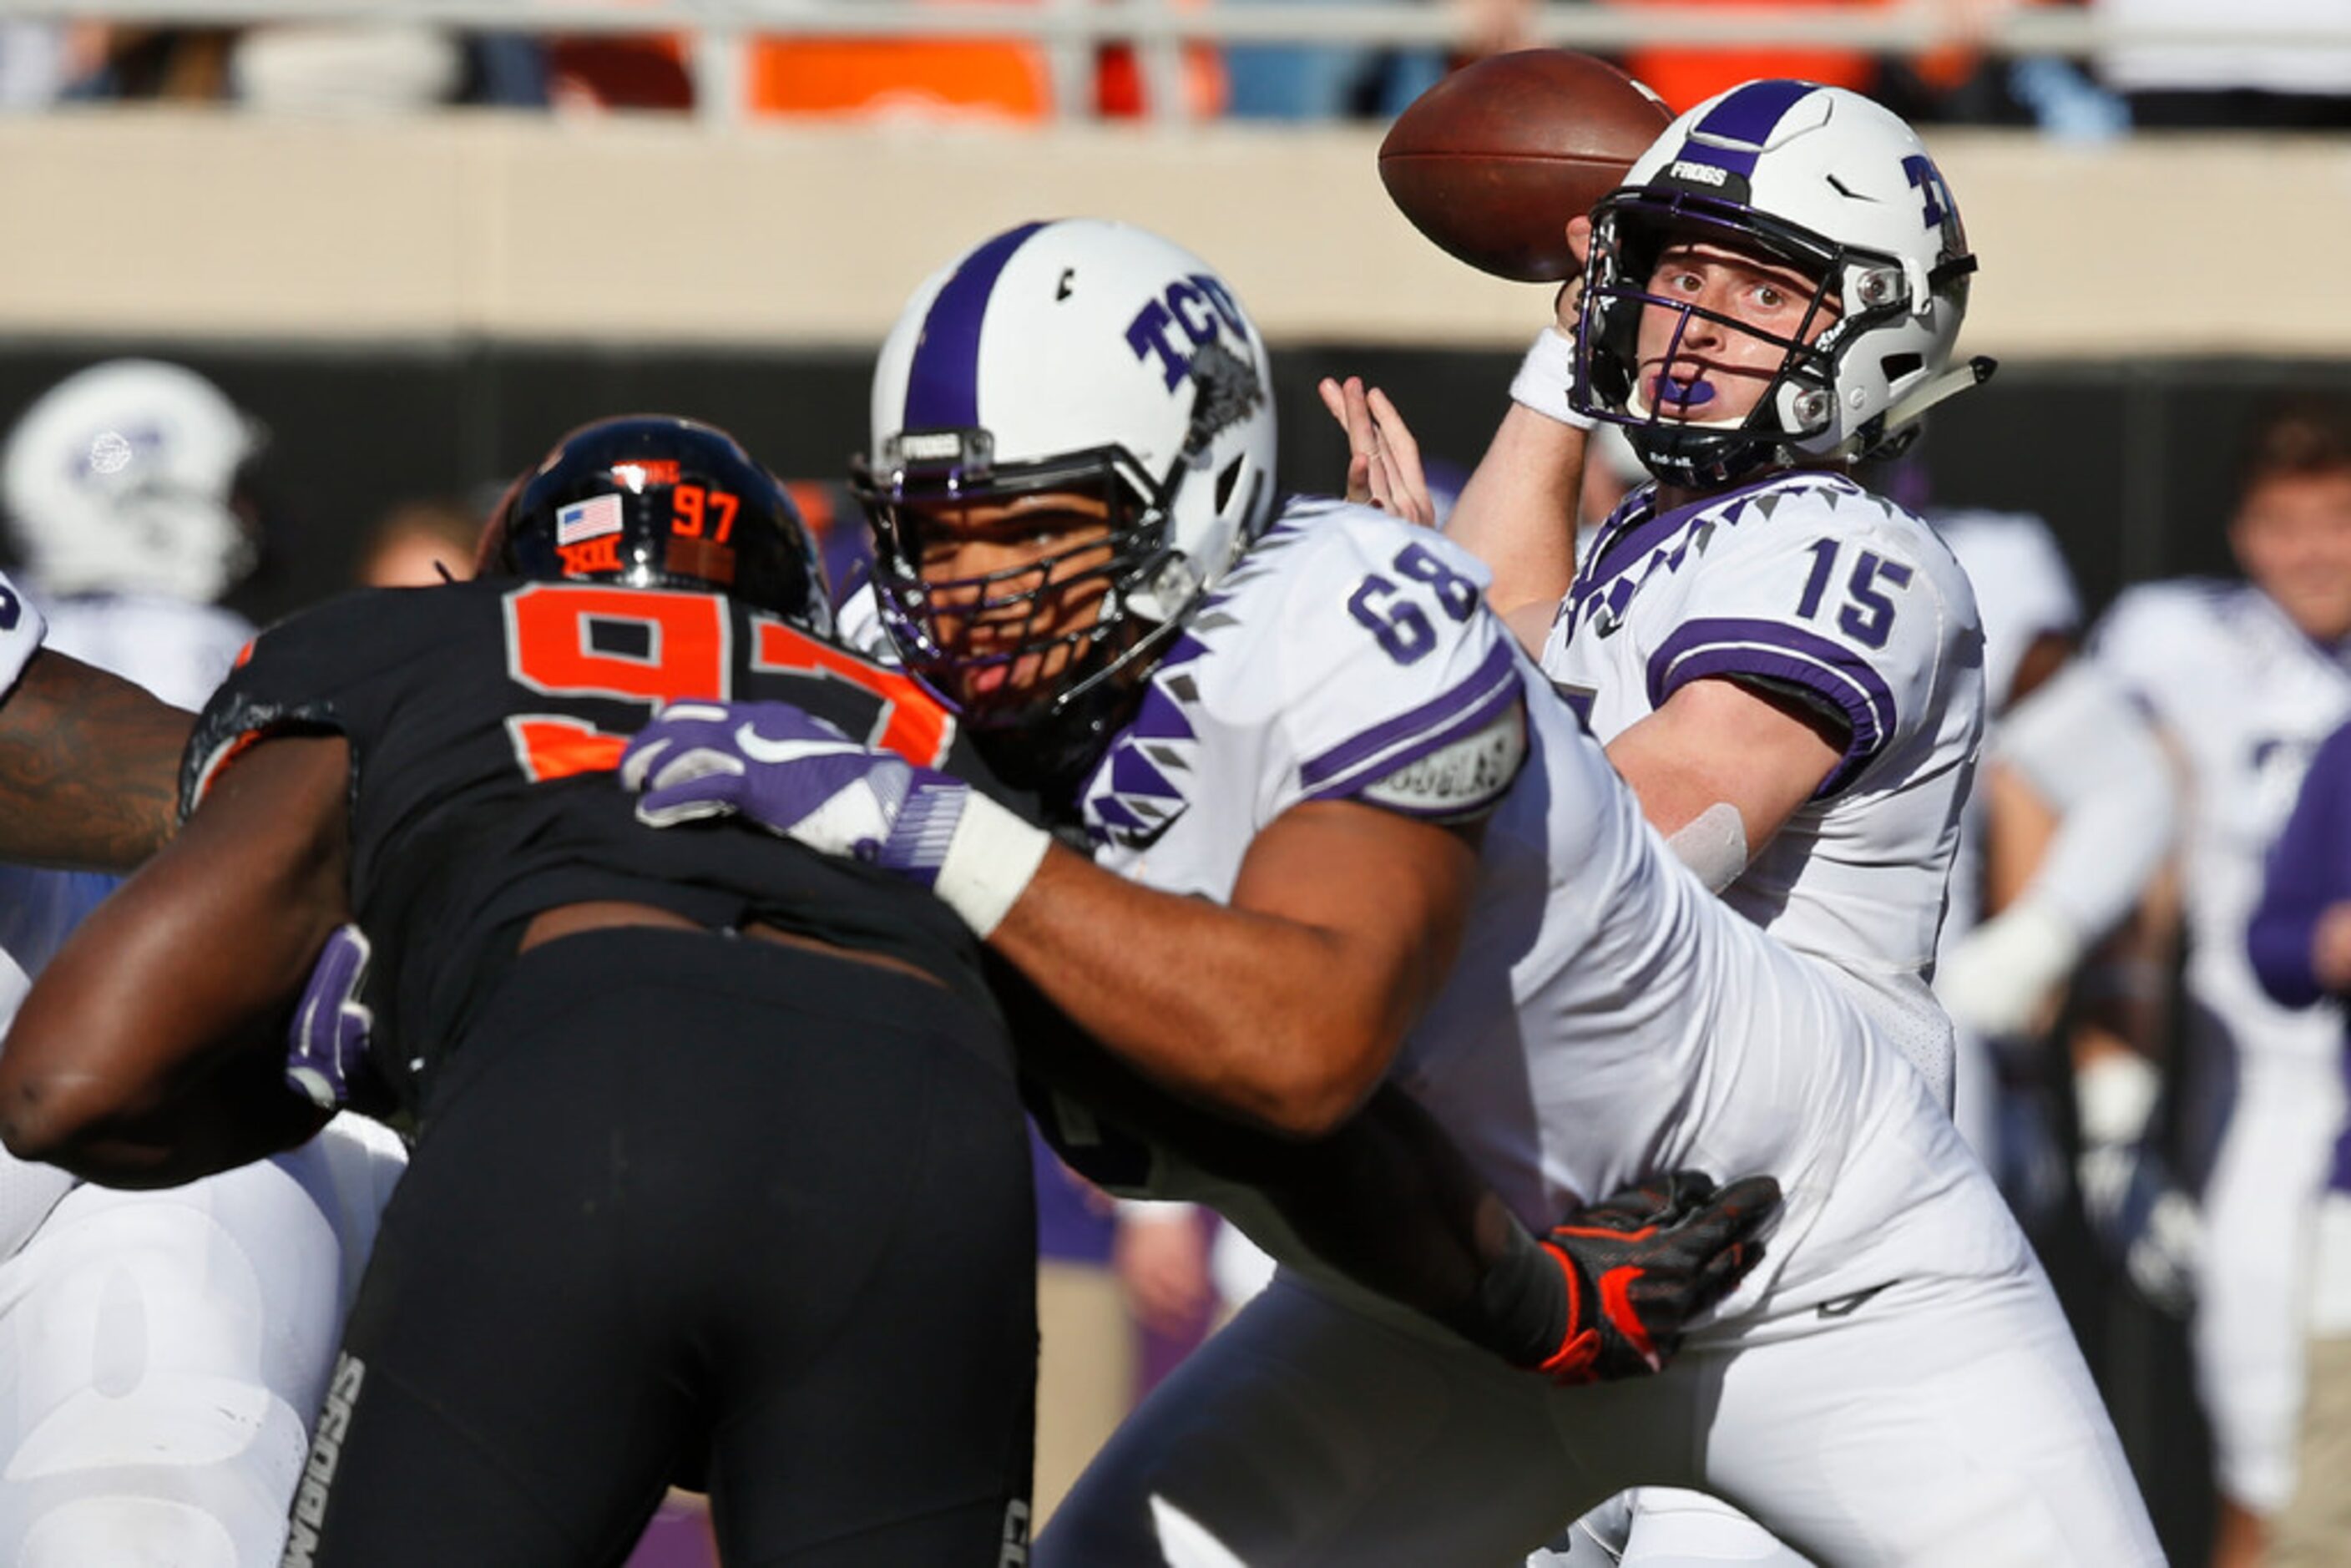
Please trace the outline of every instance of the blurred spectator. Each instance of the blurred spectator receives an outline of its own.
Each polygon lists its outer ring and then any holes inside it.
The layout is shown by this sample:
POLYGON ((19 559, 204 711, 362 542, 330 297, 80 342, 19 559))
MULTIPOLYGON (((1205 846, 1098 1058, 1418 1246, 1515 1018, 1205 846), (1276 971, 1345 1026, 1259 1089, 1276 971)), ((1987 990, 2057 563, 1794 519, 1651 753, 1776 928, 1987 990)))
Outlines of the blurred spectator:
POLYGON ((73 47, 77 31, 63 23, 33 21, 0 22, 0 112, 46 108, 59 99, 87 67, 77 62, 73 47))
MULTIPOLYGON (((1760 78, 1792 78, 1870 94, 1878 89, 1875 57, 1861 50, 1822 47, 1763 47, 1715 49, 1696 49, 1653 44, 1628 50, 1624 62, 1628 72, 1655 90, 1677 115, 1746 80, 1760 78)), ((1608 0, 1613 4, 1656 8, 1698 5, 1726 5, 1781 8, 1791 4, 1844 7, 1855 0, 1608 0)))
MULTIPOLYGON (((2351 999, 2351 725, 2330 737, 2312 762, 2294 810, 2270 856, 2263 894, 2250 924, 2248 944, 2253 967, 2272 998, 2289 1009, 2351 999)), ((2320 1209, 2311 1301, 2309 1390, 2300 1443, 2303 1481, 2279 1521, 2273 1568, 2322 1568, 2351 1559, 2351 1491, 2339 1479, 2351 1471, 2351 1129, 2336 1141, 2331 1185, 2320 1209)), ((2351 1071, 2351 1039, 2346 1039, 2342 1063, 2351 1071)))
POLYGON ((2216 128, 2283 130, 2351 130, 2351 47, 2312 47, 2297 42, 2260 43, 2259 34, 2342 28, 2347 15, 2341 0, 2090 0, 2098 19, 2118 26, 2177 26, 2240 31, 2255 35, 2253 42, 2137 45, 2105 51, 2096 63, 2103 82, 2127 97, 2133 121, 2141 128, 2216 128))
POLYGON ((233 96, 241 103, 260 110, 312 113, 374 113, 422 110, 455 101, 465 78, 465 52, 459 39, 449 29, 413 24, 271 24, 249 28, 234 41, 228 55, 228 78, 233 96))
POLYGON ((1049 119, 1054 108, 1050 68, 1042 47, 1032 42, 978 38, 913 38, 802 37, 761 39, 752 48, 748 73, 750 99, 755 112, 780 115, 868 117, 1029 122, 1049 119))
POLYGON ((120 100, 221 101, 228 95, 229 55, 240 29, 230 27, 180 27, 99 23, 88 24, 76 41, 86 64, 69 89, 68 96, 120 100))
POLYGON ((359 584, 373 587, 419 587, 470 577, 484 515, 463 503, 444 497, 404 502, 391 510, 368 532, 354 576, 359 584))
MULTIPOLYGON (((1150 52, 1129 44, 1113 42, 1102 46, 1095 60, 1095 110, 1105 119, 1147 118, 1164 108, 1155 99, 1172 84, 1157 79, 1150 52)), ((1186 44, 1175 58, 1176 78, 1172 86, 1183 94, 1183 109, 1192 119, 1205 120, 1222 115, 1229 110, 1229 86, 1223 54, 1211 44, 1186 44)), ((1208 0, 1167 0, 1171 4, 1195 9, 1208 0)))
POLYGON ((321 23, 202 28, 142 26, 101 23, 0 23, 0 110, 36 107, 59 99, 215 102, 235 100, 262 109, 339 112, 413 109, 456 103, 544 108, 549 99, 545 44, 520 34, 471 33, 416 24, 321 23))
POLYGON ((587 35, 554 37, 546 43, 547 95, 555 108, 567 110, 682 110, 694 107, 694 86, 684 39, 672 36, 587 35))
MULTIPOLYGON (((748 67, 750 101, 755 111, 765 114, 1025 121, 1048 120, 1055 110, 1053 74, 1045 46, 1026 38, 799 37, 762 38, 752 47, 748 67)), ((963 0, 929 0, 945 8, 963 0)))
POLYGON ((465 40, 465 77, 458 95, 458 102, 486 107, 545 110, 550 103, 549 68, 547 46, 538 38, 519 33, 486 32, 469 35, 465 40))
POLYGON ((2260 1563, 2270 1520, 2294 1492, 2294 1435, 2304 1389, 2303 1321, 2309 1233, 2343 1116, 2338 1028, 2327 1018, 2281 1009, 2260 990, 2246 952, 2247 929, 2266 856, 2320 742, 2351 713, 2351 414, 2338 405, 2304 402, 2273 407, 2258 422, 2241 475, 2228 538, 2249 582, 2160 582, 2129 589, 2105 618, 2093 643, 2094 656, 2164 726, 2189 768, 2182 885, 2187 931, 2184 1109, 2207 1221, 2193 1330, 2198 1391, 2212 1428, 2221 1519, 2212 1561, 2224 1568, 2260 1563))
MULTIPOLYGON (((1361 116, 1391 119, 1444 75, 1449 61, 1443 48, 1395 49, 1340 44, 1232 44, 1226 51, 1230 111, 1237 119, 1325 120, 1361 116)), ((1441 0, 1458 12, 1468 43, 1464 52, 1473 57, 1524 46, 1535 0, 1441 0)), ((1223 0, 1226 6, 1238 11, 1259 0, 1223 0)))

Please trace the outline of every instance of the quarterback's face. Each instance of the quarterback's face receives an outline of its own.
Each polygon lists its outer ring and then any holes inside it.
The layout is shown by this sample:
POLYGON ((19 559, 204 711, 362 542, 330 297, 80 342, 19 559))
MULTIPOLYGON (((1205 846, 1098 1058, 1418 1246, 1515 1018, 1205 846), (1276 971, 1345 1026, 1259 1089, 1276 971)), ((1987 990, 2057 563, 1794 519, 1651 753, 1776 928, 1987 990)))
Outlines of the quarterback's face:
POLYGON ((2256 482, 2243 496, 2231 526, 2231 544, 2246 574, 2284 611, 2304 634, 2330 644, 2351 635, 2351 469, 2276 476, 2256 482))
POLYGON ((1029 495, 1008 500, 925 506, 913 519, 917 566, 927 589, 932 629, 944 654, 963 664, 957 697, 968 704, 984 704, 1049 689, 1070 670, 1083 650, 1071 637, 1092 628, 1101 615, 1112 551, 1107 503, 1082 491, 1029 495))
POLYGON ((1784 265, 1711 241, 1689 240, 1667 245, 1647 279, 1647 291, 1667 304, 1651 303, 1644 308, 1638 338, 1642 401, 1662 420, 1729 425, 1744 419, 1759 402, 1789 350, 1771 339, 1811 343, 1838 319, 1833 300, 1813 309, 1817 280, 1784 265), (1675 306, 1695 307, 1752 328, 1746 331, 1675 306))

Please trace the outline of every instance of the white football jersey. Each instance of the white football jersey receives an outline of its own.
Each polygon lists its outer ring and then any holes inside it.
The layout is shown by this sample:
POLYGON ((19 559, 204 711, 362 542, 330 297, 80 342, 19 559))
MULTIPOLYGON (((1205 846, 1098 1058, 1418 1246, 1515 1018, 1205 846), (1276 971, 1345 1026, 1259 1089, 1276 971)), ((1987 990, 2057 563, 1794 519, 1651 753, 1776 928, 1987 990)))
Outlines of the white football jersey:
MULTIPOLYGON (((1243 557, 1155 672, 1134 720, 1113 739, 1080 797, 1099 863, 1161 891, 1227 898, 1255 836, 1296 804, 1345 799, 1437 818, 1483 815, 1481 877, 1458 964, 1402 1048, 1390 1076, 1433 1113, 1514 1210, 1538 1230, 1573 1203, 1675 1167, 1778 1176, 1788 1197, 1770 1256, 1722 1313, 1748 1325, 1851 1287, 1836 1271, 1847 1243, 1890 1224, 1935 1158, 1967 1158, 1927 1091, 1841 987, 1719 904, 1664 847, 1602 751, 1481 601, 1486 569, 1438 536, 1360 507, 1299 502, 1243 557), (1865 1161, 1879 1178, 1840 1181, 1865 1161)), ((1162 1158, 1156 1192, 1216 1201, 1292 1264, 1312 1267, 1243 1196, 1162 1158)))
POLYGON ((2318 744, 2351 715, 2351 649, 2322 647, 2304 636, 2264 593, 2251 584, 2209 580, 2158 582, 2126 591, 2096 628, 2090 652, 2163 725, 2187 757, 2191 774, 2185 840, 2185 902, 2191 947, 2187 979, 2201 998, 2225 1015, 2243 1043, 2328 1055, 2340 1049, 2340 1024, 2325 1009, 2294 1013, 2271 1004, 2252 978, 2244 946, 2247 922, 2259 893, 2266 851, 2283 827, 2318 744))
POLYGON ((1635 491, 1605 525, 1560 608, 1542 653, 1543 671, 1604 745, 1649 715, 1689 681, 1729 676, 1801 697, 1837 717, 1851 736, 1843 764, 1723 892, 1723 900, 1789 946, 1823 959, 1860 983, 1862 999, 1898 1030, 1924 1071, 1938 1058, 1947 1076, 1950 1026, 1928 989, 1951 866, 1984 718, 1982 636, 1972 591, 1954 557, 1925 523, 1838 473, 1796 469, 1679 509, 1657 513, 1654 486, 1635 491))
POLYGON ((49 647, 138 684, 166 703, 192 710, 200 708, 227 674, 256 629, 241 616, 221 607, 154 595, 104 594, 47 601, 49 647))

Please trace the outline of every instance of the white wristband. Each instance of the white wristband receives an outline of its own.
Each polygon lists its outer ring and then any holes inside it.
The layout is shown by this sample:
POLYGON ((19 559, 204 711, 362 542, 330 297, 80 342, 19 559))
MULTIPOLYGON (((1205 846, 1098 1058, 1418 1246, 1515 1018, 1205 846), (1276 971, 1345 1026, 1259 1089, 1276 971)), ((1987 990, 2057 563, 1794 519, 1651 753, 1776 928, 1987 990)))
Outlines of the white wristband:
POLYGON ((983 941, 992 934, 1034 876, 1050 844, 1050 836, 975 789, 968 794, 932 888, 935 896, 960 916, 983 941))
POLYGON ((1511 400, 1549 419, 1585 432, 1593 429, 1594 420, 1577 412, 1570 405, 1569 392, 1573 382, 1576 348, 1574 339, 1549 324, 1542 329, 1522 361, 1510 386, 1511 400))

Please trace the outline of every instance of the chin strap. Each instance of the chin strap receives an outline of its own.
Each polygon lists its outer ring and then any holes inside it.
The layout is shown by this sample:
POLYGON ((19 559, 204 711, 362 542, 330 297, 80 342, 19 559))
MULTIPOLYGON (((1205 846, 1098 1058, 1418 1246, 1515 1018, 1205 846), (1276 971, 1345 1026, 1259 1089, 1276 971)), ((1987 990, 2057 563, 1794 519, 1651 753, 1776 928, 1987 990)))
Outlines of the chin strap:
POLYGON ((1979 355, 1929 381, 1890 406, 1873 429, 1868 427, 1844 442, 1830 455, 1834 459, 1849 460, 1886 455, 1880 450, 1923 417, 1933 407, 1957 394, 1990 381, 1997 369, 1998 361, 1991 357, 1979 355))

